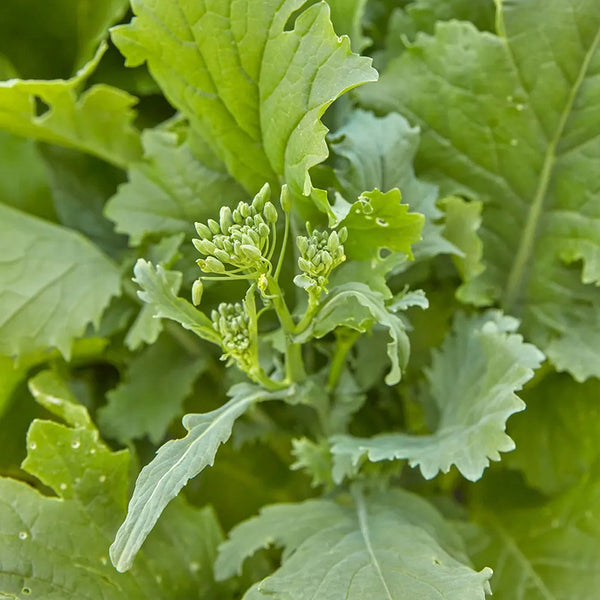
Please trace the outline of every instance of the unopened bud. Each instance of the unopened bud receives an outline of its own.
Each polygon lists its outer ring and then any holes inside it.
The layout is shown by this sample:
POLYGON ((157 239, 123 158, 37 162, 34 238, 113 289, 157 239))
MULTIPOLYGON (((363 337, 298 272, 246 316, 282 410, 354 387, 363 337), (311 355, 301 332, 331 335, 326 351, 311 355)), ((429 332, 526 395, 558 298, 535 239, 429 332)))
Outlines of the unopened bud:
POLYGON ((220 210, 220 228, 223 233, 226 234, 228 233, 229 229, 233 224, 233 220, 232 213, 231 209, 227 206, 223 206, 220 210))
POLYGON ((200 303, 202 298, 203 292, 204 287, 201 279, 198 279, 193 283, 191 292, 192 294, 192 303, 197 307, 200 303))
POLYGON ((338 237, 341 244, 343 244, 346 242, 348 235, 348 231, 346 227, 342 227, 339 231, 338 233, 338 237))
POLYGON ((307 251, 309 246, 309 239, 303 236, 297 236, 296 241, 299 250, 302 255, 305 255, 307 251))
POLYGON ((280 202, 282 209, 287 213, 291 212, 292 202, 291 194, 287 185, 288 184, 284 184, 281 189, 280 202))
POLYGON ((240 248, 243 253, 248 259, 253 260, 259 260, 261 257, 261 253, 259 249, 254 245, 242 244, 240 248))
POLYGON ((207 224, 213 234, 217 234, 221 233, 221 230, 219 225, 215 220, 211 219, 207 220, 207 224))
POLYGON ((203 263, 202 269, 207 272, 222 273, 226 270, 222 262, 216 258, 212 256, 208 256, 206 260, 202 261, 203 263))
POLYGON ((230 262, 231 258, 229 254, 226 251, 216 248, 212 253, 215 257, 221 261, 221 262, 226 263, 230 262))
POLYGON ((271 190, 269 184, 265 183, 258 193, 256 195, 253 200, 252 204, 256 211, 258 212, 262 211, 265 204, 270 198, 271 194, 271 190))
POLYGON ((204 239, 212 239, 213 235, 210 229, 204 224, 196 221, 195 226, 196 230, 200 237, 204 239))
POLYGON ((274 205, 270 202, 266 202, 263 211, 267 223, 273 224, 277 222, 278 216, 277 211, 274 205))

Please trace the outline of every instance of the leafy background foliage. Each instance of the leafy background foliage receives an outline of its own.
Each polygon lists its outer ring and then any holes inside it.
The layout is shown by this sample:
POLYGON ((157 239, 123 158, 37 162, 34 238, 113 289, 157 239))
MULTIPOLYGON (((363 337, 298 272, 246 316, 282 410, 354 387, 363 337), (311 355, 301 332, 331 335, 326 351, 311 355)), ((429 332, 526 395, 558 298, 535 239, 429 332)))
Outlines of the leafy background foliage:
MULTIPOLYGON (((220 598, 478 599, 596 600, 600 569, 600 366, 600 92, 600 8, 596 0, 242 0, 130 0, 5 0, 0 10, 0 597, 14 599, 220 598), (258 192, 259 214, 277 214, 264 232, 274 249, 253 272, 224 277, 231 254, 219 247, 208 273, 191 243, 197 232, 202 243, 230 233, 233 217, 258 192), (227 344, 214 313, 236 301, 243 316, 227 344)), ((256 258, 255 239, 246 231, 241 252, 256 258)))

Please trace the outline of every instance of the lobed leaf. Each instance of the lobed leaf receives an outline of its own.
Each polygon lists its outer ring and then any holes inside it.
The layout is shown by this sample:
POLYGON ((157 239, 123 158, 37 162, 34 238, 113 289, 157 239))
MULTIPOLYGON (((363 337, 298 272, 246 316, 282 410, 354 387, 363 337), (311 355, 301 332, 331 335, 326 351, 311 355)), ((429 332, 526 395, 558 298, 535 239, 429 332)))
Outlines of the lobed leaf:
POLYGON ((422 128, 422 142, 417 161, 424 175, 439 182, 445 192, 483 201, 482 231, 484 271, 465 285, 464 300, 500 302, 504 310, 522 318, 523 332, 544 350, 558 370, 568 370, 577 380, 600 375, 600 291, 596 285, 600 280, 600 172, 595 166, 600 155, 600 112, 594 109, 600 89, 600 9, 596 0, 507 0, 498 4, 498 35, 479 32, 470 23, 438 23, 434 37, 421 36, 399 58, 391 62, 378 85, 365 88, 360 95, 362 103, 379 111, 398 111, 422 128))
MULTIPOLYGON (((366 81, 373 81, 377 76, 368 59, 352 55, 348 38, 338 38, 331 24, 328 4, 321 2, 302 10, 304 0, 245 0, 233 4, 227 0, 219 0, 208 5, 186 0, 179 2, 175 11, 170 0, 133 1, 131 5, 136 16, 130 24, 113 29, 113 39, 126 58, 128 66, 137 66, 145 62, 170 102, 188 119, 194 132, 200 135, 233 176, 251 193, 255 193, 267 180, 275 189, 283 178, 294 194, 309 195, 313 189, 308 170, 325 159, 328 154, 325 138, 326 129, 319 119, 329 105, 344 92, 366 81), (287 22, 293 17, 293 23, 288 30, 287 22)), ((321 197, 321 209, 327 209, 326 200, 321 197)))
POLYGON ((514 441, 505 433, 506 421, 510 415, 524 409, 525 405, 515 394, 533 375, 533 370, 539 366, 544 357, 533 345, 524 343, 522 337, 514 332, 518 324, 515 319, 494 312, 468 319, 459 315, 451 335, 446 338, 439 352, 434 354, 431 368, 426 371, 431 395, 440 416, 435 433, 419 436, 401 433, 380 434, 370 439, 361 439, 348 436, 333 437, 334 479, 340 481, 358 465, 364 455, 371 461, 407 459, 411 466, 419 466, 424 477, 431 480, 439 471, 446 473, 453 464, 468 479, 475 481, 481 477, 490 460, 500 460, 499 452, 514 450, 514 441))

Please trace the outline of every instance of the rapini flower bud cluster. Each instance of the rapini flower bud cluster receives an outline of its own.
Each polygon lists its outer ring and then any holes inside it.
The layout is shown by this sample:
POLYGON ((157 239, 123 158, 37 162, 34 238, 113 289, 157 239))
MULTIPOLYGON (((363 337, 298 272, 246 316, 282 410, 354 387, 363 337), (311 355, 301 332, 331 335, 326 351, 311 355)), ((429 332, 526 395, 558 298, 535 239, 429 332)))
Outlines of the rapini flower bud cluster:
POLYGON ((303 273, 294 279, 295 284, 305 289, 312 295, 318 295, 324 290, 332 271, 346 259, 343 244, 347 238, 347 228, 342 228, 338 231, 322 231, 315 230, 310 233, 309 237, 298 236, 296 241, 301 255, 298 259, 298 265, 303 273))
POLYGON ((270 187, 266 184, 255 197, 251 204, 241 201, 233 211, 227 206, 221 207, 219 222, 209 218, 207 224, 199 223, 194 224, 201 239, 193 239, 194 247, 207 258, 196 261, 204 273, 231 275, 241 275, 257 278, 271 269, 270 259, 274 249, 275 224, 278 216, 275 206, 269 201, 270 187), (227 270, 226 265, 232 266, 234 270, 227 270))
POLYGON ((255 362, 253 352, 250 329, 250 320, 243 304, 239 303, 232 304, 226 303, 221 303, 216 310, 212 311, 211 316, 213 327, 219 335, 221 339, 221 345, 224 352, 222 359, 230 358, 237 362, 241 369, 246 370, 252 368, 255 362))

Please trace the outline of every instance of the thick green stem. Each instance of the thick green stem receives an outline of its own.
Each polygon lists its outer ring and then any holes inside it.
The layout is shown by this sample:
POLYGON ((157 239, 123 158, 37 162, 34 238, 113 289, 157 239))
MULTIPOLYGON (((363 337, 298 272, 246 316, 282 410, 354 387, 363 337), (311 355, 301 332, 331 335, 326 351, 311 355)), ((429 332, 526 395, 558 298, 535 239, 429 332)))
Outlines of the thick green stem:
POLYGON ((341 376, 347 357, 348 353, 360 335, 359 332, 347 330, 343 330, 335 334, 337 337, 337 345, 332 360, 328 378, 327 386, 329 390, 333 390, 337 385, 341 376))

